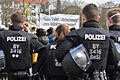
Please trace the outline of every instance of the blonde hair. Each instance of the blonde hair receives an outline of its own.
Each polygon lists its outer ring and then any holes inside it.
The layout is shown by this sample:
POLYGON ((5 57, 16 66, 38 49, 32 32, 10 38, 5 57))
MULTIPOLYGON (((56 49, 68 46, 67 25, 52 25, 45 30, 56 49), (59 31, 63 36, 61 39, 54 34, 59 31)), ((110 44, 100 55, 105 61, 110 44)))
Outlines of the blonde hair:
POLYGON ((65 37, 65 35, 69 33, 70 32, 70 28, 66 25, 62 24, 60 24, 56 29, 55 31, 57 40, 55 41, 58 43, 62 41, 65 37))

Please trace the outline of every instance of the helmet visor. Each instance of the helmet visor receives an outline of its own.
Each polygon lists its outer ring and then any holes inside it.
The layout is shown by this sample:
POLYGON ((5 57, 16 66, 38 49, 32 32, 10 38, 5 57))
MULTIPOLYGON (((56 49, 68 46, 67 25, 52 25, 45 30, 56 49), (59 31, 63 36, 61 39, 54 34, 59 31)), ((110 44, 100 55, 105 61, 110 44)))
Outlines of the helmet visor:
POLYGON ((74 61, 82 70, 86 71, 90 65, 90 61, 91 62, 86 50, 84 46, 82 45, 84 44, 80 44, 80 45, 76 47, 71 50, 70 49, 70 53, 74 61))
POLYGON ((119 43, 115 43, 116 48, 119 54, 120 54, 120 44, 119 43))

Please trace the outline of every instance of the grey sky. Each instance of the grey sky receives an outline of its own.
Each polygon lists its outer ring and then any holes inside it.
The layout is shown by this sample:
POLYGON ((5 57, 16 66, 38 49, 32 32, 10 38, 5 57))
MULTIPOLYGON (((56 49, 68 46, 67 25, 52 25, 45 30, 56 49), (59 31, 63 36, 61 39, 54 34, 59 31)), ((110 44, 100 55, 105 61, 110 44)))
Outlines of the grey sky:
POLYGON ((82 0, 85 1, 87 3, 92 3, 99 4, 104 3, 110 1, 112 1, 117 3, 118 1, 120 4, 120 0, 82 0))
MULTIPOLYGON (((120 3, 120 0, 75 0, 78 1, 85 1, 87 3, 93 3, 98 5, 99 4, 104 3, 110 1, 117 2, 115 3, 120 3)), ((76 1, 74 0, 66 0, 69 1, 76 1)), ((65 0, 60 0, 63 1, 65 0)))

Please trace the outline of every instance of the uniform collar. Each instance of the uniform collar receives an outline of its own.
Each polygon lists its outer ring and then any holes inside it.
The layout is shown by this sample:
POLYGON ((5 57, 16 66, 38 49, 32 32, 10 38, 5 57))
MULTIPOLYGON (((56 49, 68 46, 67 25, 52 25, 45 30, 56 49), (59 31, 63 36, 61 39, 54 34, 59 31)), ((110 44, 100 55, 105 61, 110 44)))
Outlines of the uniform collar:
POLYGON ((9 30, 17 31, 21 31, 22 29, 22 27, 18 25, 14 25, 10 26, 9 30))
POLYGON ((86 22, 83 24, 83 27, 92 28, 99 28, 99 25, 97 21, 95 20, 90 20, 86 22))
POLYGON ((109 30, 112 31, 112 30, 116 31, 120 31, 120 25, 114 25, 110 26, 109 30))

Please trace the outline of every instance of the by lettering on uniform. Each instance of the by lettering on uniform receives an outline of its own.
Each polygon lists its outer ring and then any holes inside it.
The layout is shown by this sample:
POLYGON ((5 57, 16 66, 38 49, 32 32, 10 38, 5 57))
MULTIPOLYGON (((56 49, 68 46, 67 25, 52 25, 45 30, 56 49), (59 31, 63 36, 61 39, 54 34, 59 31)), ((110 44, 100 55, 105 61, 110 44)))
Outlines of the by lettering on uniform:
POLYGON ((102 49, 98 47, 100 47, 100 44, 97 44, 93 43, 91 49, 89 49, 90 59, 93 60, 100 60, 101 59, 102 49))

